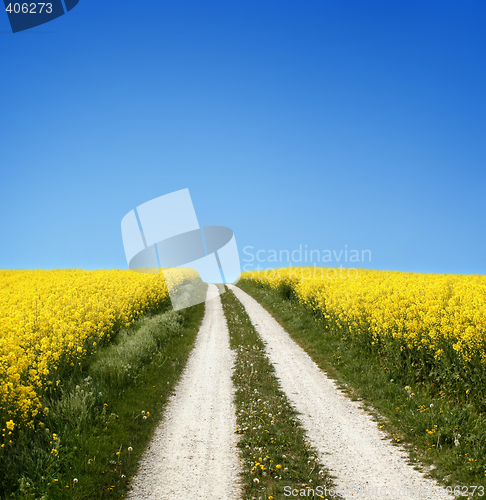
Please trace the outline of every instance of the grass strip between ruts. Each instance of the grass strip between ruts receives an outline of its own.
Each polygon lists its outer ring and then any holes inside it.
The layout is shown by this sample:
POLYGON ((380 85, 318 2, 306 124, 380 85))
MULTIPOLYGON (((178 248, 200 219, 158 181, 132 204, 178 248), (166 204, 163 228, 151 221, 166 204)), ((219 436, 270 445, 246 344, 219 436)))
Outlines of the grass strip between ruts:
POLYGON ((280 388, 274 369, 265 352, 265 346, 252 324, 243 306, 229 289, 221 297, 230 337, 230 347, 235 351, 235 365, 233 378, 236 392, 237 432, 240 436, 239 445, 241 451, 243 500, 274 500, 288 498, 291 494, 311 498, 338 498, 335 494, 328 495, 334 486, 327 470, 320 464, 316 450, 312 448, 306 439, 305 431, 300 425, 297 414, 280 388))

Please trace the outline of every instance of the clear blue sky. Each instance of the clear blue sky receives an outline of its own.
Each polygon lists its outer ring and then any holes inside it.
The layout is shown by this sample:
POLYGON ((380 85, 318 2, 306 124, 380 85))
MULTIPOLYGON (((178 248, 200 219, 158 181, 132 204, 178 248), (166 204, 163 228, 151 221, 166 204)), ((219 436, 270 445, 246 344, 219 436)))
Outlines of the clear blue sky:
POLYGON ((301 245, 317 250, 370 249, 373 259, 356 267, 424 272, 486 274, 486 64, 486 2, 480 1, 273 0, 217 1, 156 0, 116 1, 82 0, 71 12, 43 26, 11 35, 6 12, 0 12, 1 76, 0 133, 0 268, 127 268, 120 231, 121 218, 139 204, 173 191, 189 187, 201 225, 226 225, 234 230, 242 259, 246 245, 256 250, 295 250, 301 245))

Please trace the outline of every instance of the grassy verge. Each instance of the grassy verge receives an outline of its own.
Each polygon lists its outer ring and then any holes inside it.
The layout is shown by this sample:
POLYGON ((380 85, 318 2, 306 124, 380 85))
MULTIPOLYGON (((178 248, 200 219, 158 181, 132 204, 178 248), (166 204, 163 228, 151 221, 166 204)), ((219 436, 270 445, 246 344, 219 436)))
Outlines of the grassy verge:
POLYGON ((339 329, 301 304, 284 290, 279 292, 262 286, 250 280, 241 280, 238 286, 251 295, 274 316, 292 337, 312 358, 320 367, 338 382, 355 399, 361 400, 375 415, 381 427, 387 430, 391 439, 407 448, 412 463, 452 489, 457 486, 456 494, 466 493, 471 494, 474 486, 478 487, 474 493, 475 498, 486 491, 486 414, 477 412, 474 406, 457 402, 443 394, 437 394, 432 380, 428 383, 416 383, 388 366, 384 366, 380 357, 357 346, 348 345, 339 329))
POLYGON ((288 497, 289 492, 299 493, 300 496, 309 496, 311 492, 315 498, 324 498, 325 488, 330 489, 333 485, 327 472, 318 461, 316 451, 310 447, 305 437, 305 432, 300 425, 296 414, 285 395, 280 389, 273 368, 264 351, 264 344, 254 328, 244 308, 232 292, 228 291, 222 295, 222 303, 230 334, 230 347, 236 352, 236 361, 233 379, 236 388, 237 432, 240 436, 239 444, 243 466, 243 499, 282 499, 288 497))
POLYGON ((164 405, 180 376, 196 338, 204 312, 204 303, 179 312, 169 311, 139 320, 129 328, 121 331, 113 342, 92 355, 83 371, 63 381, 56 392, 43 402, 50 410, 42 428, 30 434, 18 435, 14 446, 9 449, 1 466, 1 498, 24 499, 85 499, 122 498, 126 496, 129 478, 135 474, 138 462, 156 427, 162 416, 164 405))

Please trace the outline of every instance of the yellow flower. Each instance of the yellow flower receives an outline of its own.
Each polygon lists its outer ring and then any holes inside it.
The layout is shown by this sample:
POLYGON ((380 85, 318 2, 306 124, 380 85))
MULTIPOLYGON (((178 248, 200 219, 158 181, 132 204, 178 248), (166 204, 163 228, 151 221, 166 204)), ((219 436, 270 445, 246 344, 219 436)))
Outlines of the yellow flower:
MULTIPOLYGON (((242 279, 250 279, 267 288, 278 290, 283 287, 290 290, 299 302, 319 315, 329 327, 345 330, 349 343, 367 343, 370 349, 380 353, 386 361, 395 357, 399 351, 413 363, 414 371, 430 372, 430 363, 434 363, 434 370, 440 378, 448 379, 455 366, 464 366, 462 373, 455 376, 467 386, 474 383, 470 374, 486 369, 486 276, 476 275, 445 275, 375 271, 363 269, 353 270, 312 267, 300 267, 242 273, 242 279)), ((409 387, 409 397, 415 397, 409 387)), ((466 396, 472 394, 468 388, 466 396)))
MULTIPOLYGON (((3 368, 0 378, 0 409, 5 417, 2 427, 15 420, 17 427, 31 427, 34 418, 47 415, 50 410, 40 404, 47 388, 58 388, 60 380, 52 379, 52 374, 71 366, 78 366, 89 353, 86 347, 91 345, 93 350, 101 342, 110 341, 116 328, 120 325, 129 326, 135 318, 160 309, 165 304, 170 306, 170 299, 163 274, 141 273, 117 270, 103 271, 62 270, 46 271, 22 271, 0 270, 0 327, 2 346, 0 350, 0 364, 3 368)), ((174 287, 181 287, 198 275, 191 269, 175 269, 171 271, 174 287)))

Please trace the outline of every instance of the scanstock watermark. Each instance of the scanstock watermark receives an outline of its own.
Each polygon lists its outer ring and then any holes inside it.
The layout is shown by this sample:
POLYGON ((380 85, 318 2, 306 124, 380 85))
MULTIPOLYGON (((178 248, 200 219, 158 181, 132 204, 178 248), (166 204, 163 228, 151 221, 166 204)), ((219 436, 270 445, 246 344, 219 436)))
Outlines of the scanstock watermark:
POLYGON ((205 301, 207 284, 238 283, 241 271, 239 257, 235 237, 231 229, 221 226, 200 226, 196 214, 188 188, 153 199, 136 207, 123 217, 121 227, 124 249, 129 269, 140 272, 153 273, 163 272, 174 310, 182 309, 205 301), (173 271, 178 268, 190 268, 198 272, 200 278, 181 285, 180 274, 173 271))
POLYGON ((358 277, 358 267, 371 262, 371 249, 363 250, 349 249, 347 245, 338 250, 329 250, 309 249, 307 244, 299 246, 293 249, 260 249, 256 250, 254 246, 244 246, 243 251, 243 272, 253 271, 258 273, 263 270, 267 274, 287 272, 289 268, 292 276, 303 278, 321 278, 325 277, 329 279, 346 278, 354 279, 358 277))
POLYGON ((368 487, 332 487, 318 486, 314 488, 308 487, 297 489, 290 486, 284 486, 284 496, 288 498, 326 498, 330 499, 337 496, 341 498, 362 498, 366 499, 379 498, 383 499, 398 498, 410 498, 414 499, 435 498, 439 498, 450 499, 462 496, 470 498, 474 495, 484 498, 485 492, 484 486, 440 486, 432 485, 429 487, 400 487, 390 488, 368 487))
POLYGON ((65 14, 74 8, 79 2, 79 0, 50 0, 46 2, 30 1, 26 2, 12 1, 4 0, 5 10, 8 16, 11 28, 13 33, 24 31, 49 22, 65 14))

